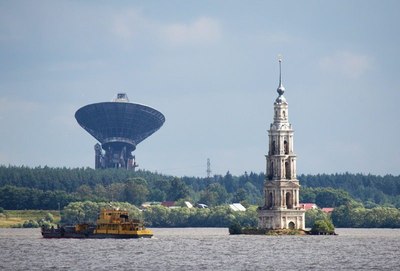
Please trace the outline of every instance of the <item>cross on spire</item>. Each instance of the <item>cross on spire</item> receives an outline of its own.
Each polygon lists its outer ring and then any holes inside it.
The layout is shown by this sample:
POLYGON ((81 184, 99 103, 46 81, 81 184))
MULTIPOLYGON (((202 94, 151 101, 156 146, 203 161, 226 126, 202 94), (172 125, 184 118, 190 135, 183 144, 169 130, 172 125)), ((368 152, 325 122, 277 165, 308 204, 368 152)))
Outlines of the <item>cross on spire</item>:
POLYGON ((281 70, 282 56, 280 55, 278 56, 279 66, 279 86, 277 90, 277 91, 280 97, 281 96, 284 94, 285 90, 285 89, 282 83, 282 74, 281 70))

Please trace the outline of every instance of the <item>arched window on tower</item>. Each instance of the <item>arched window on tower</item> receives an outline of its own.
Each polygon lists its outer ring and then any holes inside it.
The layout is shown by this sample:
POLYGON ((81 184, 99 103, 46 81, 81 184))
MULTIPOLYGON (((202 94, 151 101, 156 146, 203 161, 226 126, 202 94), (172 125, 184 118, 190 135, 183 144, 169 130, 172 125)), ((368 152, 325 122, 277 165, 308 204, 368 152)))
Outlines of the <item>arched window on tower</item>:
POLYGON ((286 179, 290 179, 289 180, 291 179, 290 169, 289 162, 285 162, 285 171, 286 179))
POLYGON ((283 117, 285 120, 286 118, 286 112, 284 110, 282 111, 283 117))
POLYGON ((275 151, 275 143, 276 145, 275 141, 272 141, 271 149, 271 153, 272 155, 276 154, 275 151))
POLYGON ((268 202, 268 208, 272 208, 273 204, 273 196, 272 192, 269 193, 268 202))
POLYGON ((289 154, 289 145, 287 141, 285 139, 284 144, 284 148, 285 154, 289 154))
POLYGON ((274 167, 273 169, 274 165, 274 164, 271 160, 269 174, 269 179, 272 180, 273 178, 274 172, 274 167))
POLYGON ((293 195, 289 192, 287 192, 286 195, 286 203, 287 209, 293 209, 293 195))

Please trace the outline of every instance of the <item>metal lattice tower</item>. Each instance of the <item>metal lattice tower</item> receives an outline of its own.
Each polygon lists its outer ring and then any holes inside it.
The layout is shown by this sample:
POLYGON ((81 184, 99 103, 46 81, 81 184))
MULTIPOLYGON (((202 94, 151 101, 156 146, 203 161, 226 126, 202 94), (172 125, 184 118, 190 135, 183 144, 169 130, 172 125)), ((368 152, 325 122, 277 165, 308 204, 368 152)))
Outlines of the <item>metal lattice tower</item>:
POLYGON ((212 170, 211 172, 211 165, 209 157, 207 160, 207 171, 206 169, 207 174, 207 178, 210 178, 212 170))

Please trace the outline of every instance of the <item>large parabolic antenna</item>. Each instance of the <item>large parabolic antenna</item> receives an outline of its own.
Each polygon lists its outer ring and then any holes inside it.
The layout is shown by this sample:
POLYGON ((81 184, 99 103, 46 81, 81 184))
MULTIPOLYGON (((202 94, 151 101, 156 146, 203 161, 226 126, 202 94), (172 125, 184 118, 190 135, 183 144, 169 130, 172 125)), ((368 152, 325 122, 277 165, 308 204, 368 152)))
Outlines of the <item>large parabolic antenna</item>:
POLYGON ((95 145, 95 168, 119 168, 134 169, 137 165, 135 162, 135 158, 132 154, 138 144, 155 132, 162 126, 165 121, 164 115, 158 111, 150 107, 140 104, 130 103, 125 93, 118 93, 117 98, 110 102, 105 102, 86 105, 78 110, 75 114, 76 121, 90 134, 100 142, 95 145))

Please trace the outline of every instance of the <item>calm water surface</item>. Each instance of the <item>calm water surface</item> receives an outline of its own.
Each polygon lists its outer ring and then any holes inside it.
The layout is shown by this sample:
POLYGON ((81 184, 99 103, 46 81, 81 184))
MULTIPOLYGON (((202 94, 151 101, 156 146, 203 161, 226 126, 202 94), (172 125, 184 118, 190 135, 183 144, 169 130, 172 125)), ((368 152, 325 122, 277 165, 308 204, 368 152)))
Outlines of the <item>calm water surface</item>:
POLYGON ((400 229, 337 229, 338 236, 250 236, 240 235, 230 236, 226 228, 187 228, 175 229, 153 229, 155 237, 151 239, 133 239, 129 240, 107 239, 85 239, 41 239, 40 229, 0 229, 0 270, 400 270, 400 229))

